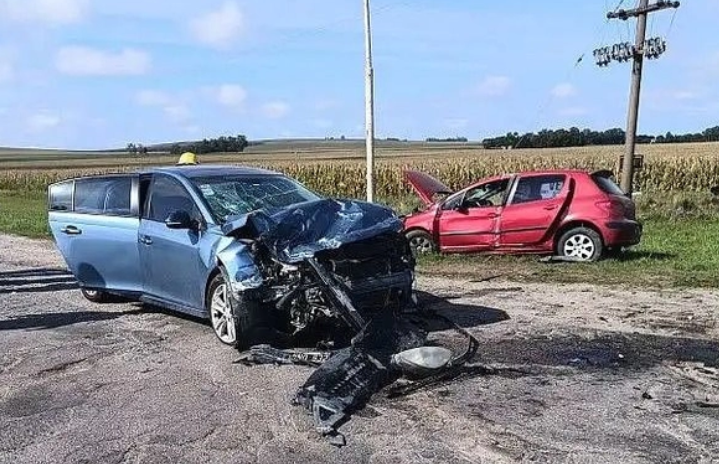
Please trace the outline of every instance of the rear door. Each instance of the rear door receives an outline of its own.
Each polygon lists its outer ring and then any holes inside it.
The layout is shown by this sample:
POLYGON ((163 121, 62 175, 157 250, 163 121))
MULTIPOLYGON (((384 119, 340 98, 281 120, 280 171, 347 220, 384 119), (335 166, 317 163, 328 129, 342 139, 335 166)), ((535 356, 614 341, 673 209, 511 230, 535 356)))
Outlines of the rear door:
POLYGON ((553 227, 559 220, 569 201, 571 186, 567 175, 561 174, 550 174, 548 175, 522 175, 518 180, 511 193, 506 206, 503 210, 499 221, 500 239, 500 246, 515 247, 530 246, 538 244, 546 240, 553 227))
POLYGON ((474 186, 444 203, 438 217, 438 222, 435 228, 438 232, 440 248, 444 251, 480 251, 493 248, 497 245, 498 233, 497 229, 498 219, 502 209, 510 183, 510 178, 505 178, 491 181, 474 186))
POLYGON ((49 189, 49 224, 57 246, 71 271, 82 286, 90 288, 133 293, 142 291, 142 284, 137 239, 139 223, 139 209, 137 191, 138 179, 137 175, 116 175, 77 179, 51 185, 49 189))
POLYGON ((197 230, 171 229, 166 226, 165 221, 172 212, 180 210, 188 212, 193 218, 200 218, 201 214, 192 196, 180 181, 170 176, 156 173, 152 178, 143 212, 139 233, 140 253, 144 278, 144 292, 153 297, 182 306, 202 310, 204 306, 202 294, 206 269, 200 256, 201 234, 197 230))

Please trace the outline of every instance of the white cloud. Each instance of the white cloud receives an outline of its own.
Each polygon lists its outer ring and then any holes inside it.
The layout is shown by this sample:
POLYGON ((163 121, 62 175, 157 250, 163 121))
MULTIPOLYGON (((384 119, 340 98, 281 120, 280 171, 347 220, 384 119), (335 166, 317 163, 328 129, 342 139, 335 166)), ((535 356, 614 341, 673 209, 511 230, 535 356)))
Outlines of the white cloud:
POLYGON ((21 22, 28 22, 52 24, 70 24, 82 21, 87 15, 90 4, 90 0, 0 0, 0 18, 6 18, 10 20, 21 22))
POLYGON ((560 109, 558 113, 562 116, 582 116, 588 114, 588 109, 583 107, 576 106, 574 107, 568 107, 560 109))
POLYGON ((568 83, 560 83, 553 88, 551 92, 554 97, 559 98, 568 98, 573 96, 577 94, 577 90, 572 84, 568 83))
POLYGON ((244 33, 245 27, 245 21, 244 16, 237 3, 228 1, 223 4, 218 10, 212 11, 190 21, 190 30, 198 42, 215 48, 224 49, 228 48, 244 33))
POLYGON ((149 71, 151 64, 151 58, 146 52, 128 48, 116 53, 108 52, 88 47, 78 46, 68 46, 60 49, 56 55, 55 60, 56 67, 61 73, 70 75, 83 76, 141 75, 149 71))
POLYGON ((48 111, 41 111, 28 117, 26 121, 28 128, 33 131, 38 132, 44 131, 58 126, 61 122, 60 116, 48 111))
POLYGON ((229 108, 240 109, 243 107, 247 97, 247 92, 242 86, 235 84, 224 84, 216 87, 207 89, 210 95, 221 105, 229 108))
POLYGON ((508 92, 511 86, 511 79, 506 76, 488 76, 476 86, 475 91, 480 96, 494 97, 503 96, 508 92))
POLYGON ((290 106, 284 102, 279 101, 268 103, 262 106, 261 111, 264 116, 270 119, 280 119, 286 116, 290 111, 290 106))
POLYGON ((161 91, 153 90, 142 90, 135 95, 135 100, 139 105, 160 108, 168 119, 176 123, 186 122, 192 119, 192 113, 189 107, 183 102, 181 98, 176 97, 161 91))

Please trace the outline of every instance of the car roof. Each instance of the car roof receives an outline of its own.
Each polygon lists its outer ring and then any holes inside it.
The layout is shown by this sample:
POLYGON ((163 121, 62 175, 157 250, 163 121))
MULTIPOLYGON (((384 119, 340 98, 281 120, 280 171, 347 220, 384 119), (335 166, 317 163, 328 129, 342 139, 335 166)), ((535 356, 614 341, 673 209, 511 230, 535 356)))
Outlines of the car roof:
POLYGON ((188 166, 178 166, 156 167, 146 169, 139 172, 144 174, 153 173, 166 173, 188 178, 210 177, 217 176, 246 176, 269 175, 282 175, 278 172, 259 168, 245 166, 225 165, 192 165, 188 166))

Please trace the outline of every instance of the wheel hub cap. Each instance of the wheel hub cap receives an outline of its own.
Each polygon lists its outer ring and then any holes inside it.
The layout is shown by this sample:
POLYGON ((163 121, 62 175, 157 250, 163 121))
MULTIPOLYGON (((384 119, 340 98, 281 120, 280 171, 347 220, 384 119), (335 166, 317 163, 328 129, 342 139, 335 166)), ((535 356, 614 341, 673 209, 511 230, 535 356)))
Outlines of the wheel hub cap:
POLYGON ((577 258, 583 260, 588 260, 592 258, 595 252, 595 245, 589 236, 582 234, 572 235, 565 243, 563 251, 565 256, 577 258))
POLYGON ((431 241, 425 237, 413 237, 410 242, 412 249, 414 249, 416 253, 421 254, 431 253, 433 247, 431 241))
POLYGON ((211 312, 211 319, 213 327, 218 337, 225 343, 230 344, 236 342, 236 335, 234 318, 232 314, 232 309, 230 304, 227 286, 225 283, 216 288, 212 296, 210 312, 211 312))

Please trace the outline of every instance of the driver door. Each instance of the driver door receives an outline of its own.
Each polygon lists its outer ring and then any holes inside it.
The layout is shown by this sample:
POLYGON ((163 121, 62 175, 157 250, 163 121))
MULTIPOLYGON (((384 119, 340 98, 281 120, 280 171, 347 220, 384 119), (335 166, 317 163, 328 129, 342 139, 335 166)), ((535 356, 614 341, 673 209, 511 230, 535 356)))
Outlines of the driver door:
POLYGON ((498 245, 498 230, 499 218, 508 190, 510 179, 506 178, 483 183, 470 188, 462 195, 445 203, 438 219, 439 243, 442 251, 482 251, 494 248, 498 245))
POLYGON ((155 298, 182 306, 201 310, 204 306, 202 292, 202 287, 204 283, 205 269, 200 253, 201 236, 197 230, 168 228, 165 221, 173 211, 186 211, 193 218, 200 218, 201 214, 193 198, 182 183, 168 175, 156 174, 152 179, 140 225, 139 237, 140 257, 143 274, 144 293, 155 298))

